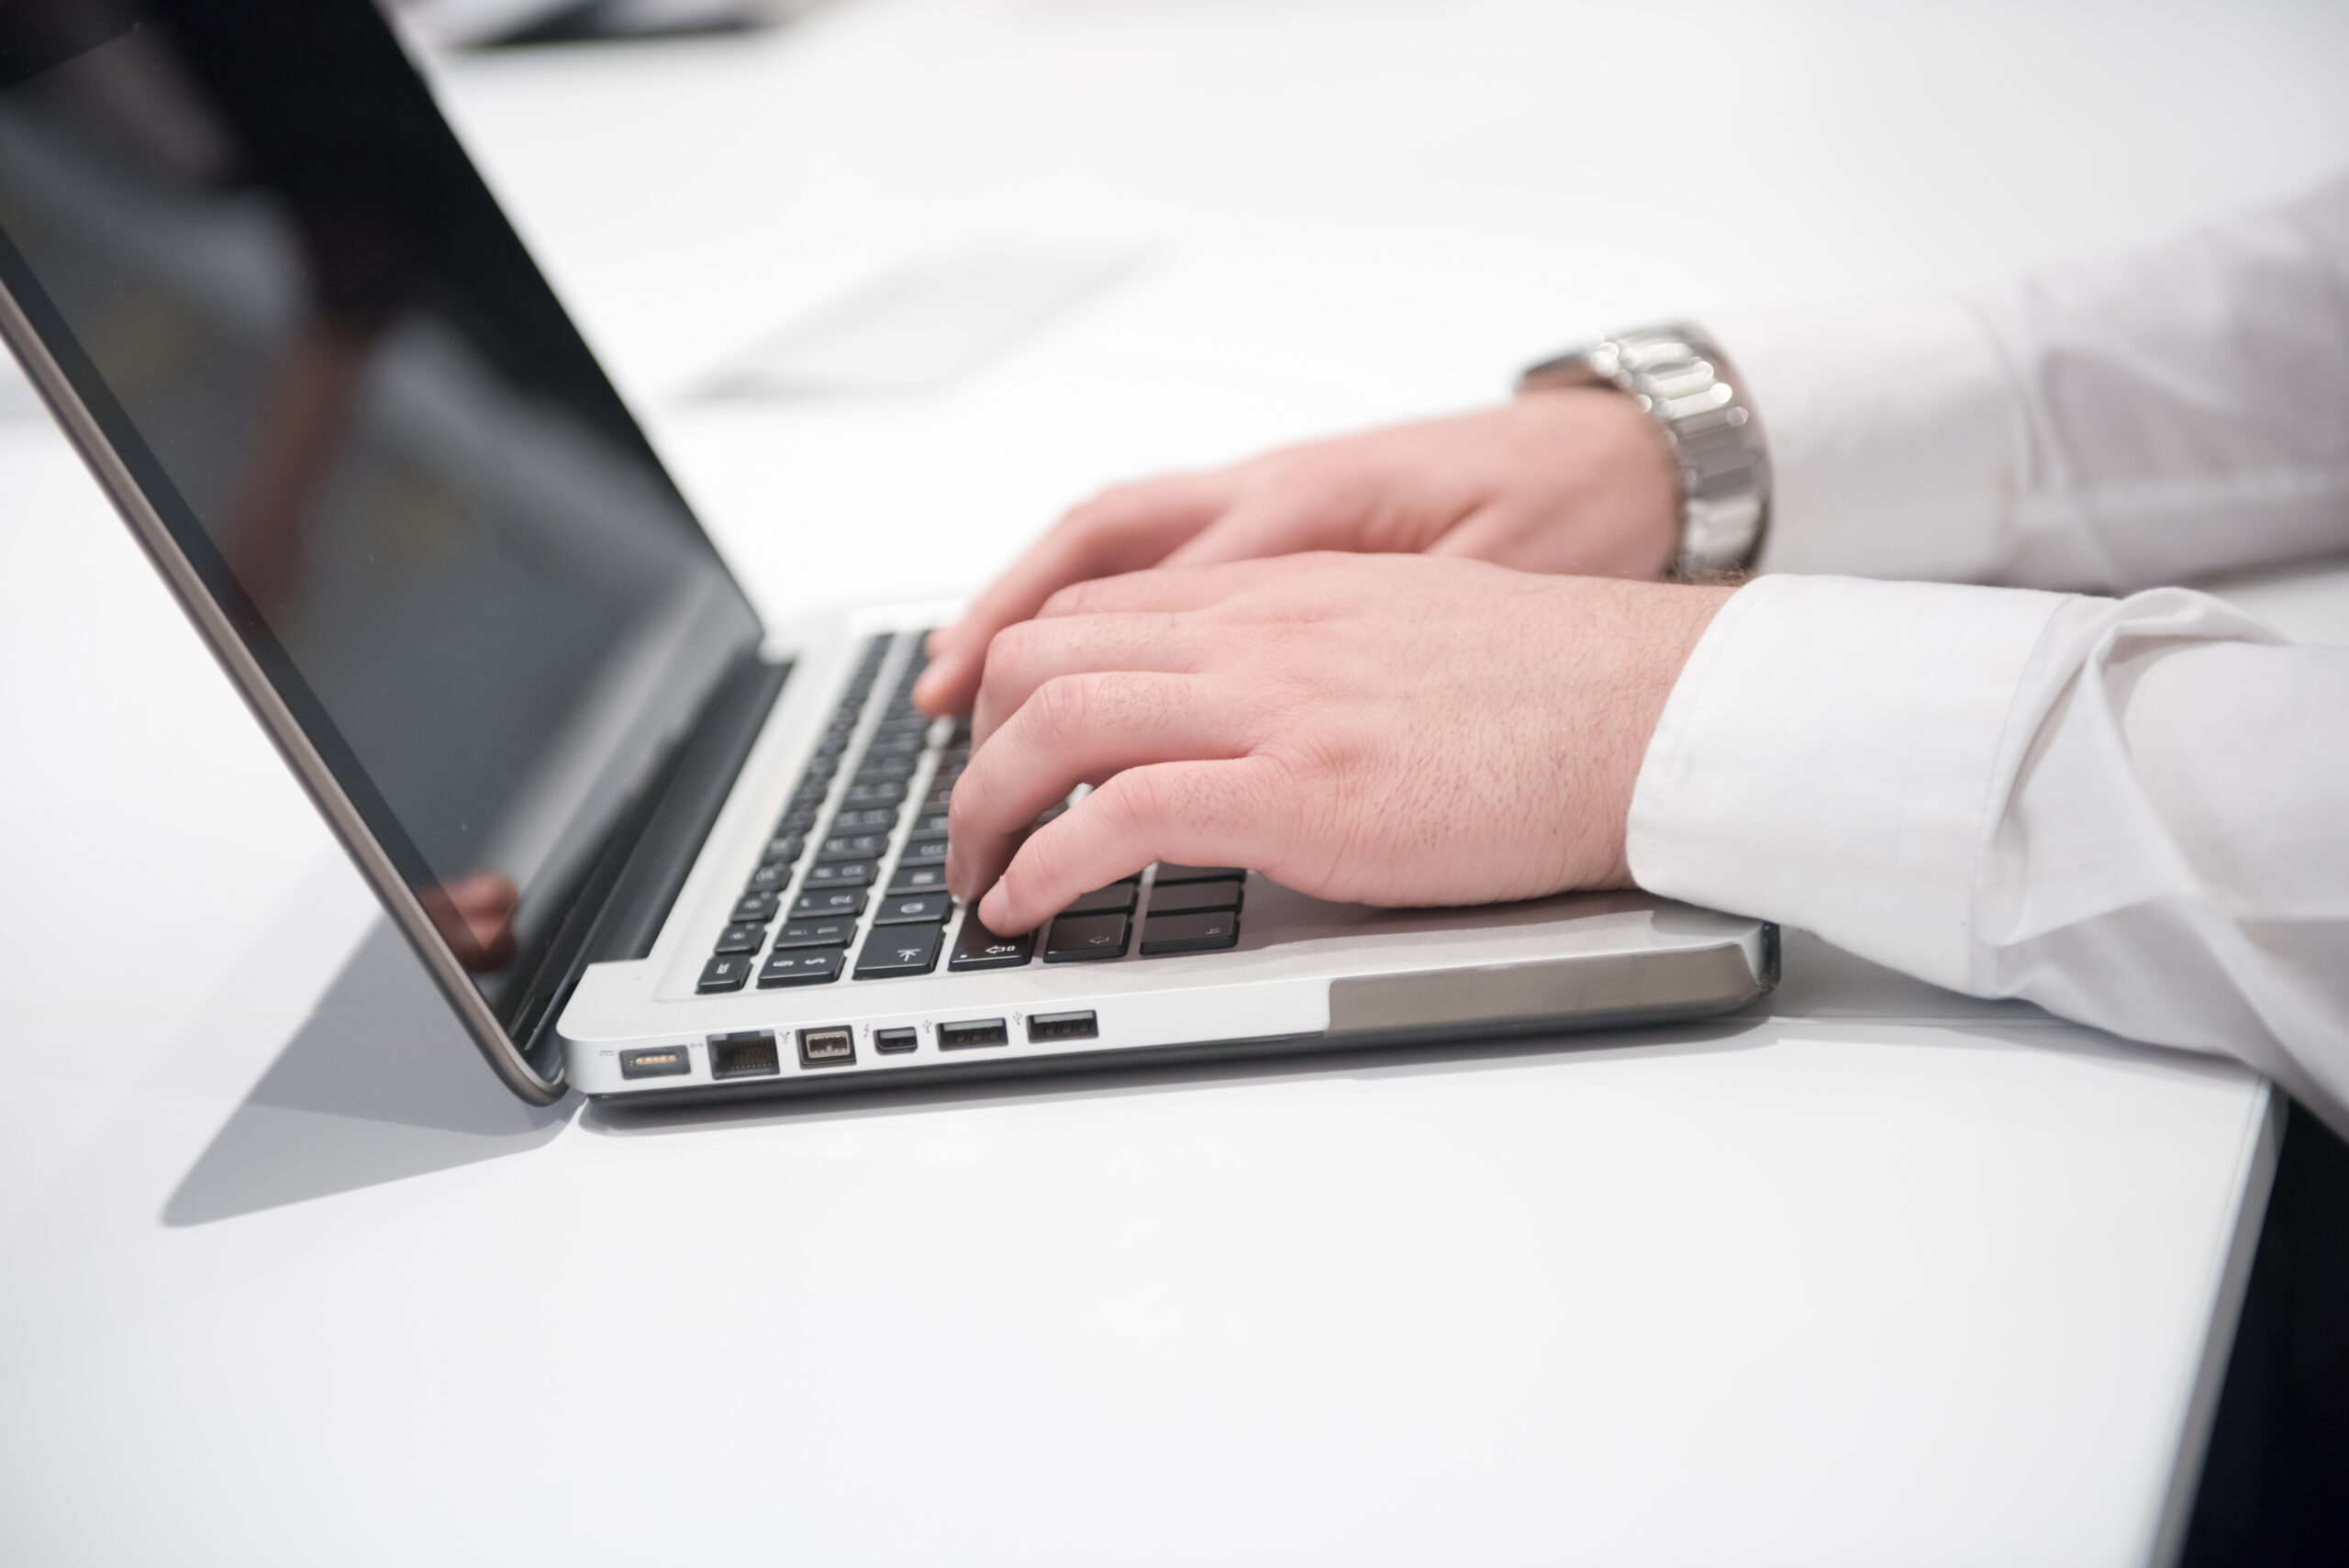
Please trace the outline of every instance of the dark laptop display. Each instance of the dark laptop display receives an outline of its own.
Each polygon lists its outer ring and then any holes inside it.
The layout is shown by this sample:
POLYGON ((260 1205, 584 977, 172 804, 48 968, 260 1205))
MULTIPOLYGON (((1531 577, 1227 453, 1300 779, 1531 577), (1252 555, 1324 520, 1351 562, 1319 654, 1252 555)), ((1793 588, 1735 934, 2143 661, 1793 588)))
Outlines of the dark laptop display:
POLYGON ((395 38, 364 0, 0 1, 0 277, 171 536, 503 1025, 546 995, 543 970, 573 906, 696 715, 760 639, 754 616, 444 123, 395 38))

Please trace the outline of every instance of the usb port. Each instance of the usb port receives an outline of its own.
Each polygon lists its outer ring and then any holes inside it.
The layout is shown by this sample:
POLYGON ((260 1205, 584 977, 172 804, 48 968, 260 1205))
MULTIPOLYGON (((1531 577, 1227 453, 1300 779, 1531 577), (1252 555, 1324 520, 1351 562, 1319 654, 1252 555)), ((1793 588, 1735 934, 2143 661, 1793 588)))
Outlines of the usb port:
POLYGON ((884 1054, 896 1054, 914 1051, 918 1045, 918 1030, 910 1027, 877 1029, 874 1033, 874 1042, 877 1051, 884 1054))
POLYGON ((618 1056, 621 1077, 628 1079, 685 1075, 690 1073, 689 1051, 685 1045, 622 1051, 618 1056))
POLYGON ((1002 1018, 944 1023, 938 1025, 939 1047, 946 1051, 1008 1044, 1008 1026, 1002 1018))
POLYGON ((1027 1021, 1027 1035, 1030 1043, 1098 1038, 1097 1019, 1094 1011, 1082 1011, 1030 1016, 1027 1021))
POLYGON ((779 1073, 779 1053, 775 1036, 770 1031, 748 1031, 707 1037, 707 1044, 712 1077, 717 1080, 759 1075, 773 1075, 779 1073))
POLYGON ((798 1036, 799 1055, 803 1066, 811 1068, 853 1063, 855 1057, 852 1031, 849 1028, 834 1027, 799 1030, 798 1036))

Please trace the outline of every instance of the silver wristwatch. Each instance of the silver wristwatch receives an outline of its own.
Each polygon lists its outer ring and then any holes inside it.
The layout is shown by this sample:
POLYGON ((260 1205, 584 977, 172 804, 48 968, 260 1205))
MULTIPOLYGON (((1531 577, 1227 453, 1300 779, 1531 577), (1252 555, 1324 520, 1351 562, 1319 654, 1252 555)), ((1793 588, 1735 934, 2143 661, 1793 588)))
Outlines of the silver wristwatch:
POLYGON ((1519 391, 1582 386, 1611 387, 1631 396, 1658 422, 1681 481, 1681 533, 1672 573, 1687 581, 1750 567, 1763 541, 1770 507, 1770 467, 1763 434, 1742 379, 1712 339, 1685 323, 1625 331, 1531 366, 1519 377, 1519 391))

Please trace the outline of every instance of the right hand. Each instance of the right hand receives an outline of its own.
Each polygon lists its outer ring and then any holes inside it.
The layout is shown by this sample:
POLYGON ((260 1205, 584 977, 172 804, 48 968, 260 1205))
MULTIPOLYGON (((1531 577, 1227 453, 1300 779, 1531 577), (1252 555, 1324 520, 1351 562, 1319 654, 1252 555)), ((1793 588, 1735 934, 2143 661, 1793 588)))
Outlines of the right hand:
POLYGON ((930 663, 913 695, 930 713, 967 712, 980 684, 989 645, 1003 628, 1032 617, 1054 593, 1077 583, 1162 565, 1197 566, 1314 550, 1455 555, 1530 572, 1653 579, 1662 574, 1676 545, 1677 484, 1660 433, 1631 400, 1609 390, 1537 391, 1494 408, 1276 450, 1224 469, 1118 486, 1070 511, 952 625, 932 634, 930 663))

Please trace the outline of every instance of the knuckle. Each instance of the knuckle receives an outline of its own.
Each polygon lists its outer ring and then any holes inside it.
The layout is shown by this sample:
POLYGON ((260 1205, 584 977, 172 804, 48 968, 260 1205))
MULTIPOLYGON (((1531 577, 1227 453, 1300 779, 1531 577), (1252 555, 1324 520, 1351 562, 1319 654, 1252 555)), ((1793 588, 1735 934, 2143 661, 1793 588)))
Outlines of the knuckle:
POLYGON ((1031 721, 1045 740, 1061 742, 1085 733, 1097 707, 1090 680, 1081 676, 1057 676, 1041 684, 1030 700, 1031 721))
POLYGON ((990 641, 986 659, 988 684, 994 684, 1002 679, 1014 677, 1031 659, 1037 651, 1040 635, 1034 622, 1021 619, 998 629, 990 641))
POLYGON ((1092 579, 1061 586, 1045 598, 1038 612, 1041 617, 1062 617, 1081 615, 1094 597, 1092 579))
POLYGON ((1136 840, 1147 840, 1153 834, 1158 824, 1164 820, 1167 803, 1167 784, 1163 769, 1144 768, 1123 772, 1096 795, 1113 817, 1106 826, 1120 836, 1136 840))

